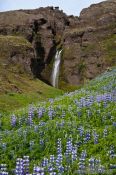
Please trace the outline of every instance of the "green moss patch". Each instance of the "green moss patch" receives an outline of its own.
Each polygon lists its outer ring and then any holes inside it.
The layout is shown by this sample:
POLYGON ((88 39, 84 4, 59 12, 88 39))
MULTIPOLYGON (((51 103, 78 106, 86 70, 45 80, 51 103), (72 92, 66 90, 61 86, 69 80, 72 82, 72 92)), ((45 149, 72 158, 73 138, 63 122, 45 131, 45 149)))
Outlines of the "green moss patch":
POLYGON ((18 48, 16 47, 22 47, 20 48, 22 52, 22 49, 26 48, 29 47, 27 48, 32 48, 31 42, 30 44, 25 38, 24 38, 20 36, 21 37, 17 36, 10 36, 6 35, 8 36, 0 35, 0 56, 3 52, 7 51, 5 52, 12 51, 10 50, 14 47, 18 48))
POLYGON ((102 46, 104 50, 106 53, 106 60, 112 63, 115 63, 116 65, 116 35, 114 35, 110 36, 110 37, 105 39, 102 43, 102 46))

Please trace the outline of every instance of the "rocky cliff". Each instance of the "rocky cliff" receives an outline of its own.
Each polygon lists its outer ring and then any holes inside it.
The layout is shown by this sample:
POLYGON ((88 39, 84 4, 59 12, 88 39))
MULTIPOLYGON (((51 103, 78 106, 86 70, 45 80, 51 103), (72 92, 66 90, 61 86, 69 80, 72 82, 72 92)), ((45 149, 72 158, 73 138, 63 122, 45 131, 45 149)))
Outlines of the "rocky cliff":
MULTIPOLYGON (((30 49, 30 54, 28 54, 28 48, 27 51, 27 58, 23 59, 24 61, 22 62, 26 67, 25 60, 25 59, 28 60, 27 67, 30 65, 31 70, 34 76, 48 83, 50 83, 51 68, 49 68, 49 64, 50 64, 56 52, 56 48, 59 43, 60 43, 61 37, 65 28, 69 25, 69 21, 67 16, 61 11, 56 7, 57 8, 50 7, 46 7, 48 8, 41 8, 34 10, 26 10, 12 11, 0 13, 0 34, 2 38, 9 37, 7 36, 14 38, 12 45, 18 44, 18 40, 16 44, 15 42, 15 38, 20 37, 27 41, 27 43, 30 43, 31 51, 30 49)), ((21 54, 19 59, 19 55, 13 48, 12 46, 12 50, 10 50, 9 56, 5 56, 5 59, 9 59, 9 65, 10 63, 10 57, 12 63, 12 55, 14 56, 13 57, 17 58, 17 63, 22 60, 22 56, 21 54)), ((1 49, 1 54, 4 55, 4 49, 1 49)), ((5 46, 7 51, 8 48, 6 43, 6 47, 4 44, 4 48, 5 46)), ((2 46, 2 42, 1 40, 1 44, 2 46)), ((20 53, 20 49, 19 47, 19 51, 20 53)))
POLYGON ((102 2, 98 4, 92 5, 90 7, 83 10, 82 11, 79 18, 78 17, 79 22, 76 26, 70 29, 65 30, 62 38, 63 48, 64 48, 63 59, 62 70, 60 78, 61 79, 61 83, 64 82, 75 85, 80 84, 86 82, 91 79, 92 79, 98 74, 99 74, 109 67, 116 64, 116 12, 115 14, 116 8, 116 1, 112 0, 102 2))
POLYGON ((57 49, 63 48, 60 71, 59 84, 59 88, 67 87, 71 85, 79 85, 84 83, 93 78, 98 74, 102 72, 107 69, 107 67, 114 65, 116 61, 116 0, 108 0, 94 5, 92 5, 88 8, 81 11, 80 17, 68 16, 62 11, 57 7, 51 7, 41 8, 34 10, 23 10, 4 12, 0 13, 0 38, 1 46, 0 57, 0 64, 2 64, 2 71, 3 73, 3 68, 7 70, 12 63, 19 66, 22 72, 26 72, 29 76, 33 76, 40 79, 49 84, 51 83, 51 74, 53 63, 54 57, 57 49), (2 60, 6 60, 7 66, 3 62, 2 60))

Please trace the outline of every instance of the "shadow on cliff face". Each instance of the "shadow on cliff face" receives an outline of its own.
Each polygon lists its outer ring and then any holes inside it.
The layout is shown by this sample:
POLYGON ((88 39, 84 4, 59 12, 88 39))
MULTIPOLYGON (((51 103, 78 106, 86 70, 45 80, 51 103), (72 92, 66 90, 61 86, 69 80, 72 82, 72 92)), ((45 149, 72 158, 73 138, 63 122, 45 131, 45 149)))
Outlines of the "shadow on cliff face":
POLYGON ((37 78, 49 85, 51 85, 50 82, 41 75, 42 72, 45 68, 45 63, 40 59, 36 59, 32 58, 31 61, 31 70, 33 74, 34 78, 37 78))
POLYGON ((33 74, 34 78, 37 78, 49 85, 51 85, 50 82, 41 75, 43 71, 45 68, 45 64, 42 59, 36 59, 32 58, 31 61, 31 70, 33 74))
POLYGON ((35 55, 36 59, 34 58, 31 59, 31 66, 30 64, 31 70, 35 78, 38 78, 43 81, 47 84, 51 85, 48 77, 48 81, 46 77, 47 76, 43 76, 44 73, 47 74, 45 73, 46 69, 45 70, 46 66, 44 65, 47 65, 51 63, 52 59, 56 52, 56 46, 54 46, 50 49, 46 62, 44 61, 45 57, 45 49, 42 45, 41 40, 40 38, 39 40, 35 41, 35 45, 34 47, 35 51, 35 55))
POLYGON ((56 53, 56 45, 55 40, 53 45, 50 49, 46 59, 45 58, 46 52, 46 48, 44 48, 44 47, 41 40, 41 35, 38 31, 38 33, 35 33, 34 39, 33 42, 33 46, 35 53, 35 58, 32 58, 31 61, 31 70, 35 78, 38 78, 48 84, 51 85, 50 80, 52 68, 51 67, 52 60, 54 57, 56 53))
POLYGON ((38 55, 36 59, 34 58, 31 59, 31 70, 35 78, 38 78, 43 81, 47 84, 51 85, 50 80, 50 75, 47 75, 50 73, 51 74, 52 69, 51 68, 50 66, 50 70, 48 70, 49 66, 50 65, 51 65, 52 60, 55 55, 56 51, 56 47, 55 45, 50 49, 46 62, 44 61, 45 51, 43 47, 41 47, 37 46, 36 49, 36 54, 38 55))
POLYGON ((48 55, 46 62, 46 64, 50 64, 52 60, 56 53, 56 45, 55 45, 52 47, 51 48, 48 55))
POLYGON ((37 78, 41 79, 41 73, 42 71, 45 67, 45 65, 41 59, 36 59, 32 58, 31 61, 31 70, 35 78, 37 78))

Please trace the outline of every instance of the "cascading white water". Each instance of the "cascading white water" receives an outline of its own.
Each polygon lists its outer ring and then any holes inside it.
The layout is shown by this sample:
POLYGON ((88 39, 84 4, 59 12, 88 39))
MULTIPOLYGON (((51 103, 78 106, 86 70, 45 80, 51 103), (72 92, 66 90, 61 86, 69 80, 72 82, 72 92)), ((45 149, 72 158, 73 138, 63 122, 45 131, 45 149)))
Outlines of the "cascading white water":
POLYGON ((58 51, 57 51, 55 56, 55 60, 53 65, 52 76, 52 84, 53 86, 58 88, 58 82, 59 74, 59 70, 61 58, 61 54, 62 50, 58 51))

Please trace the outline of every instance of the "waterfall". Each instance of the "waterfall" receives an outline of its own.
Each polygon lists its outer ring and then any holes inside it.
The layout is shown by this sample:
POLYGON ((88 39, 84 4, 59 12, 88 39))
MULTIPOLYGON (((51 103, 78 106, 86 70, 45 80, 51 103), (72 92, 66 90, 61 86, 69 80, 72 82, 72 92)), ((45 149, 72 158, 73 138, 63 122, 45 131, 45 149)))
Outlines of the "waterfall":
POLYGON ((54 65, 53 63, 52 77, 52 84, 53 86, 58 88, 58 84, 59 72, 60 62, 61 58, 61 54, 62 50, 58 51, 57 51, 55 56, 54 65))

